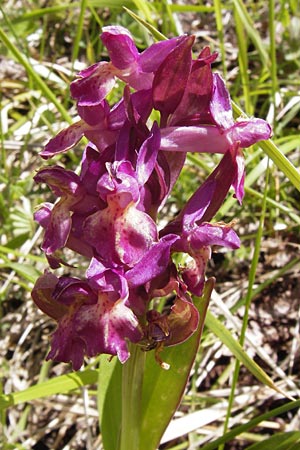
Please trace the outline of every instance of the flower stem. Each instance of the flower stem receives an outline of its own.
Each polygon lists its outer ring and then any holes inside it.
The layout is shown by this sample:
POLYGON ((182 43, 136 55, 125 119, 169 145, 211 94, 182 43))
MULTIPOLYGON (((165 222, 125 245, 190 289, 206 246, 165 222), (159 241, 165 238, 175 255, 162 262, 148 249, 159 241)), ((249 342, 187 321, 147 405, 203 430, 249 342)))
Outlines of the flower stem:
POLYGON ((119 439, 119 450, 139 450, 142 413, 142 391, 145 362, 145 352, 143 352, 139 346, 130 343, 130 349, 131 355, 127 362, 122 366, 122 408, 121 431, 119 439))

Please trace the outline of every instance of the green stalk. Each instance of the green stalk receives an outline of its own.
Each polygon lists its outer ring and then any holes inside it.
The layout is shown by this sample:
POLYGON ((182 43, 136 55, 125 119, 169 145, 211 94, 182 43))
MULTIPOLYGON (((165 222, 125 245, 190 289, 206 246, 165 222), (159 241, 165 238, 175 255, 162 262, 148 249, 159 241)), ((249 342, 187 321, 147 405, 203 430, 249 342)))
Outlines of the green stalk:
POLYGON ((119 438, 119 443, 118 450, 139 450, 140 446, 140 436, 142 413, 142 390, 144 374, 145 360, 145 352, 143 352, 139 346, 132 344, 129 345, 131 355, 127 362, 122 366, 122 408, 121 431, 119 438))

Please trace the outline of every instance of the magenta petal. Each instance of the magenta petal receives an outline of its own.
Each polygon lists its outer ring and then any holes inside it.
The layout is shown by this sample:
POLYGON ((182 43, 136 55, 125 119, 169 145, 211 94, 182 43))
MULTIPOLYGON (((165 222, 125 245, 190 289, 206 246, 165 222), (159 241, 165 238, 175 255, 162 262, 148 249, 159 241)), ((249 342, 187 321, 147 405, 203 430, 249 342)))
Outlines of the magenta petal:
POLYGON ((183 342, 189 338, 196 330, 198 326, 199 320, 199 313, 197 309, 193 304, 193 303, 183 298, 177 297, 175 301, 173 306, 171 307, 171 311, 168 317, 169 333, 170 333, 168 338, 165 342, 165 346, 170 346, 178 344, 183 342))
POLYGON ((160 149, 165 151, 188 152, 213 153, 224 153, 230 148, 230 142, 226 135, 218 127, 209 125, 208 126, 202 125, 204 126, 187 126, 169 127, 161 129, 161 140, 160 149))
POLYGON ((68 362, 72 362, 73 370, 79 370, 83 363, 86 350, 85 345, 82 339, 74 332, 73 327, 72 317, 66 315, 60 322, 56 331, 52 334, 51 347, 50 351, 47 356, 46 360, 52 359, 56 361, 68 363, 68 362))
POLYGON ((42 311, 50 317, 58 321, 67 311, 67 307, 57 301, 53 299, 53 293, 56 287, 58 282, 58 278, 50 272, 46 272, 44 275, 40 276, 36 282, 32 291, 32 298, 35 303, 38 307, 42 311))
POLYGON ((211 255, 211 251, 210 247, 202 247, 196 252, 192 254, 193 259, 189 263, 189 264, 186 268, 182 270, 182 277, 188 288, 191 293, 198 296, 202 296, 203 289, 205 282, 205 274, 206 266, 207 262, 211 255))
POLYGON ((231 186, 236 180, 238 170, 237 159, 238 148, 232 148, 227 151, 216 168, 209 176, 204 183, 200 189, 203 188, 204 189, 205 184, 210 183, 214 183, 215 185, 214 192, 209 206, 206 211, 201 220, 207 222, 211 220, 218 210, 222 204, 231 186))
POLYGON ((107 26, 103 28, 103 32, 101 35, 101 39, 103 43, 107 49, 111 60, 114 66, 121 70, 129 68, 133 64, 137 61, 139 54, 131 35, 128 30, 120 26, 107 26))
MULTIPOLYGON (((86 276, 90 283, 95 289, 99 289, 104 292, 109 293, 111 298, 115 295, 123 298, 127 298, 128 294, 128 285, 126 279, 122 275, 123 270, 120 269, 120 267, 113 268, 109 268, 106 266, 99 260, 93 257, 90 264, 86 272, 86 276)), ((115 297, 116 300, 119 297, 115 297)))
POLYGON ((44 159, 48 159, 55 155, 66 151, 71 148, 83 137, 86 126, 87 125, 81 120, 71 125, 67 128, 61 131, 53 138, 47 143, 44 149, 40 154, 44 159))
POLYGON ((78 105, 77 109, 80 116, 88 125, 93 126, 98 126, 99 129, 103 128, 103 130, 106 126, 105 121, 106 117, 109 113, 109 108, 108 104, 103 101, 101 104, 99 104, 91 106, 84 106, 78 105))
POLYGON ((51 215, 51 219, 45 231, 44 239, 43 243, 41 247, 44 252, 48 255, 52 255, 55 251, 64 247, 67 241, 69 234, 71 230, 71 218, 70 213, 69 202, 65 199, 59 201, 52 210, 51 215))
POLYGON ((222 246, 233 249, 236 249, 240 247, 240 240, 235 231, 228 225, 215 223, 217 224, 210 224, 206 223, 195 227, 190 233, 187 231, 188 238, 189 242, 189 246, 195 251, 205 246, 213 246, 215 245, 222 246))
POLYGON ((162 112, 165 116, 174 112, 180 101, 184 93, 184 92, 190 71, 192 61, 191 50, 194 40, 194 36, 186 36, 177 47, 174 48, 164 60, 156 72, 153 81, 153 102, 156 109, 162 112))
POLYGON ((107 294, 99 294, 97 305, 84 306, 78 311, 74 322, 77 332, 81 339, 85 342, 87 355, 92 356, 102 353, 107 353, 113 355, 117 355, 121 363, 124 363, 130 356, 127 345, 126 338, 133 342, 137 342, 141 339, 142 335, 138 321, 131 309, 127 307, 122 299, 112 302, 107 294))
POLYGON ((47 218, 42 216, 43 213, 47 213, 46 208, 40 213, 42 214, 37 213, 37 219, 44 223, 46 225, 46 229, 42 248, 48 256, 61 248, 66 244, 71 228, 71 208, 83 198, 84 190, 81 185, 79 177, 75 173, 58 166, 53 167, 40 170, 34 178, 35 181, 40 183, 44 182, 48 184, 56 195, 61 197, 58 203, 55 204, 51 211, 51 215, 47 218))
POLYGON ((170 262, 170 250, 172 245, 179 237, 175 235, 167 235, 158 242, 154 244, 150 249, 132 269, 126 272, 126 278, 131 288, 136 287, 142 285, 151 280, 152 280, 163 273, 170 262))
POLYGON ((213 75, 213 91, 212 98, 210 104, 210 110, 213 117, 217 125, 224 129, 231 127, 234 123, 232 112, 231 101, 229 93, 225 85, 224 81, 219 74, 215 73, 213 75))
POLYGON ((34 220, 40 225, 44 228, 45 228, 49 225, 51 217, 51 212, 53 208, 54 205, 50 203, 47 202, 42 205, 39 208, 34 214, 34 220))
POLYGON ((144 185, 148 180, 155 166, 160 143, 160 137, 159 128, 156 122, 152 128, 152 132, 148 139, 144 141, 139 151, 136 167, 137 174, 137 178, 140 186, 144 185))
POLYGON ((146 251, 148 251, 152 244, 157 238, 157 230, 154 221, 145 213, 136 209, 133 205, 128 207, 125 211, 115 211, 118 207, 113 204, 111 206, 88 217, 84 225, 84 236, 87 242, 95 248, 98 255, 106 261, 111 261, 126 264, 131 267, 135 265, 143 256, 146 251))
POLYGON ((40 170, 34 177, 34 181, 38 183, 47 183, 47 184, 57 196, 67 195, 73 196, 77 199, 72 200, 74 204, 81 198, 83 194, 83 190, 78 175, 71 171, 59 166, 52 166, 40 170))
MULTIPOLYGON (((133 312, 125 305, 128 289, 122 289, 118 292, 119 286, 126 283, 125 278, 118 283, 114 283, 116 290, 107 293, 96 283, 93 288, 89 282, 67 277, 58 278, 51 274, 45 274, 37 281, 32 294, 34 300, 40 308, 58 322, 58 326, 52 337, 51 348, 47 358, 65 362, 72 362, 74 370, 79 369, 83 362, 84 355, 93 356, 102 353, 106 353, 118 356, 121 362, 125 362, 129 356, 127 345, 127 339, 137 342, 141 339, 142 335, 139 323, 133 312), (125 296, 121 296, 124 290, 125 296)), ((112 274, 115 279, 119 276, 112 274)))
POLYGON ((140 55, 139 63, 141 68, 143 72, 155 72, 163 61, 174 48, 180 43, 183 38, 181 37, 177 37, 159 42, 153 44, 142 52, 140 55))
MULTIPOLYGON (((131 310, 125 306, 123 298, 115 301, 108 295, 99 291, 97 303, 91 304, 82 303, 81 306, 76 299, 73 307, 71 304, 69 310, 59 321, 57 329, 53 336, 50 352, 47 359, 51 358, 60 361, 67 362, 71 361, 75 370, 78 370, 82 364, 84 355, 91 357, 102 353, 106 353, 112 355, 117 355, 123 364, 130 356, 128 351, 126 339, 137 342, 141 339, 142 334, 137 319, 131 310)), ((67 288, 64 295, 67 295, 67 288)))
POLYGON ((209 46, 205 46, 201 51, 196 61, 197 65, 201 65, 202 67, 205 63, 205 65, 209 65, 213 63, 217 58, 218 57, 218 53, 211 53, 210 47, 209 46))
POLYGON ((179 123, 182 124, 189 122, 189 120, 198 121, 209 115, 209 103, 211 98, 213 83, 213 78, 210 64, 216 58, 216 54, 211 55, 209 48, 207 46, 201 53, 198 60, 193 60, 191 70, 183 97, 175 112, 172 116, 170 123, 175 124, 179 123))
POLYGON ((240 148, 245 148, 250 146, 254 144, 259 141, 268 139, 271 137, 272 131, 271 127, 266 121, 256 118, 246 120, 241 120, 235 123, 226 133, 228 138, 234 143, 238 143, 240 148))
POLYGON ((236 158, 237 170, 235 178, 233 180, 232 185, 235 191, 235 196, 239 202, 241 204, 244 197, 244 193, 245 193, 244 189, 245 173, 245 161, 241 151, 239 150, 238 150, 236 158))
POLYGON ((70 88, 72 97, 77 100, 79 105, 84 106, 92 106, 101 103, 114 86, 115 82, 112 66, 106 62, 101 62, 91 67, 90 71, 81 72, 80 74, 84 78, 80 78, 72 82, 70 88))
POLYGON ((192 196, 188 201, 183 209, 181 213, 183 230, 187 229, 188 230, 198 222, 202 221, 204 215, 211 203, 216 188, 216 184, 214 180, 211 180, 211 182, 203 184, 192 196))

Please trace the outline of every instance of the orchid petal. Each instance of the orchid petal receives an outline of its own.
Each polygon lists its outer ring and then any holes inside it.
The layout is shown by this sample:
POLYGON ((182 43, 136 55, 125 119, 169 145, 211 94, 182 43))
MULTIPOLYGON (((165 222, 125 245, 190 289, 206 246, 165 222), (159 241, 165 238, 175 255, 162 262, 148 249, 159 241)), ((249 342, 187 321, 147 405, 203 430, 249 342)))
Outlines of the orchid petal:
POLYGON ((189 301, 179 297, 177 297, 175 301, 173 306, 171 307, 171 311, 168 317, 169 336, 165 342, 165 346, 172 346, 183 342, 187 340, 196 330, 198 326, 199 320, 199 313, 196 307, 189 301))
POLYGON ((142 52, 140 55, 139 63, 143 72, 155 72, 171 51, 182 41, 183 37, 177 37, 159 42, 153 44, 142 52))
POLYGON ((194 36, 187 36, 181 41, 179 45, 172 50, 159 67, 155 74, 153 82, 153 102, 156 109, 162 112, 165 116, 174 112, 180 101, 184 93, 186 84, 190 71, 192 61, 191 50, 194 40, 194 36))
POLYGON ((135 44, 129 31, 121 26, 107 26, 102 28, 103 31, 101 35, 101 39, 108 51, 110 59, 115 67, 122 70, 127 69, 138 60, 139 54, 135 44))
POLYGON ((104 101, 102 103, 95 105, 90 106, 86 106, 78 105, 77 107, 78 113, 83 120, 89 125, 92 126, 97 126, 98 124, 98 128, 101 129, 101 128, 105 129, 105 120, 107 116, 109 113, 109 108, 108 104, 104 101))
POLYGON ((67 195, 74 196, 73 202, 76 203, 81 198, 83 194, 83 190, 78 175, 71 171, 59 166, 52 166, 40 170, 34 177, 34 181, 38 183, 47 183, 55 194, 59 196, 67 195))
POLYGON ((161 142, 160 149, 165 151, 186 152, 217 153, 224 153, 230 148, 230 142, 226 135, 218 127, 209 125, 208 126, 202 125, 204 126, 184 126, 161 128, 161 142))
POLYGON ((101 62, 92 66, 89 71, 82 72, 78 75, 82 77, 71 83, 70 88, 72 97, 78 101, 78 105, 83 106, 91 106, 100 104, 111 90, 115 83, 113 68, 111 64, 106 62, 101 62))
POLYGON ((70 205, 68 200, 64 199, 59 201, 53 208, 51 212, 51 219, 45 231, 43 243, 41 247, 44 252, 48 255, 52 255, 55 251, 64 247, 68 239, 71 228, 72 221, 70 215, 70 205))
POLYGON ((67 311, 67 307, 53 298, 52 295, 56 286, 58 282, 58 278, 50 272, 46 272, 46 273, 39 277, 35 284, 31 294, 33 300, 38 307, 42 311, 50 317, 58 321, 67 311))
POLYGON ((233 249, 236 249, 240 247, 240 241, 236 233, 230 225, 220 224, 216 223, 216 224, 205 223, 195 227, 190 233, 187 232, 188 239, 190 248, 194 251, 197 251, 203 247, 208 246, 216 246, 214 245, 222 246, 233 249))
POLYGON ((138 321, 134 314, 125 304, 126 298, 112 296, 100 289, 94 291, 88 282, 68 277, 59 279, 51 274, 45 274, 37 281, 32 294, 34 300, 40 308, 58 322, 58 326, 52 337, 51 348, 47 358, 65 362, 71 361, 75 370, 79 369, 83 362, 84 355, 94 356, 100 353, 108 353, 112 355, 117 355, 123 364, 129 357, 126 339, 136 342, 140 340, 142 335, 138 321))
POLYGON ((211 97, 213 84, 213 77, 210 65, 216 58, 218 54, 211 54, 210 50, 207 46, 200 54, 198 59, 193 61, 191 70, 182 99, 171 119, 169 124, 184 124, 192 120, 192 122, 199 121, 203 118, 207 118, 209 113, 209 105, 211 97))
POLYGON ((236 160, 237 168, 236 175, 233 180, 232 183, 235 192, 235 196, 241 205, 245 193, 244 189, 245 173, 245 161, 241 151, 239 149, 236 156, 236 160))
POLYGON ((148 139, 145 140, 140 149, 139 152, 136 165, 137 177, 140 186, 144 185, 148 180, 155 166, 160 142, 160 136, 159 129, 157 123, 154 123, 151 134, 148 139))
POLYGON ((178 238, 178 236, 169 234, 153 245, 149 250, 132 269, 126 272, 126 278, 131 288, 138 287, 136 286, 142 285, 151 280, 162 274, 168 265, 170 261, 170 250, 172 245, 178 238))
POLYGON ((86 126, 85 122, 81 120, 71 125, 67 128, 61 131, 53 138, 47 143, 44 149, 40 154, 44 159, 50 158, 60 153, 65 152, 74 146, 83 137, 86 126))
POLYGON ((98 254, 103 260, 108 261, 121 262, 131 267, 135 265, 149 249, 154 241, 157 239, 157 231, 156 226, 152 219, 145 213, 136 209, 135 205, 130 205, 124 210, 121 209, 115 198, 111 200, 107 208, 92 215, 87 218, 84 224, 84 236, 87 242, 94 247, 98 254))
POLYGON ((197 296, 201 296, 202 294, 205 282, 205 273, 207 261, 209 260, 211 255, 211 251, 210 247, 206 246, 207 247, 202 247, 191 255, 193 259, 189 263, 187 267, 183 269, 181 274, 184 281, 187 285, 189 291, 193 294, 197 296))
POLYGON ((271 137, 272 131, 271 126, 264 120, 256 118, 246 120, 241 120, 235 123, 226 133, 228 138, 232 142, 237 142, 241 148, 245 148, 251 146, 259 141, 268 139, 271 137))
POLYGON ((210 105, 210 110, 213 117, 217 125, 224 129, 231 127, 234 123, 232 111, 231 102, 230 96, 228 90, 226 89, 225 82, 219 74, 215 73, 213 75, 213 91, 211 100, 210 105))

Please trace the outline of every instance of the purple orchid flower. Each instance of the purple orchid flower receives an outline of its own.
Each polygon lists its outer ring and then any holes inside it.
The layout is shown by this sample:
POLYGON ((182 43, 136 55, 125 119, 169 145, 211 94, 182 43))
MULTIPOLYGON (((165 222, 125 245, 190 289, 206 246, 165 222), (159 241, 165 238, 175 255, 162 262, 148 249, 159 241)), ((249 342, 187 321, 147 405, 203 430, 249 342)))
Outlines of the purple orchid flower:
MULTIPOLYGON (((44 159, 48 159, 59 153, 65 152, 75 146, 84 135, 101 152, 116 142, 119 133, 128 118, 124 98, 111 109, 105 99, 100 104, 84 106, 77 105, 78 113, 81 119, 68 127, 64 129, 48 142, 41 154, 44 159)), ((151 90, 134 92, 130 97, 130 101, 134 109, 144 123, 147 121, 152 109, 152 101, 151 90)))
POLYGON ((221 205, 230 187, 237 175, 238 169, 235 155, 230 151, 228 151, 212 174, 207 179, 198 189, 189 200, 178 216, 172 221, 160 232, 160 236, 166 236, 169 234, 176 234, 180 237, 174 243, 172 247, 172 251, 185 253, 191 256, 191 260, 188 267, 182 271, 182 276, 190 292, 198 296, 202 295, 202 291, 204 286, 206 265, 211 255, 211 246, 222 246, 235 249, 241 245, 238 237, 230 225, 222 224, 212 224, 208 222, 214 215, 221 205), (226 179, 222 176, 226 172, 226 179))
POLYGON ((57 321, 57 328, 52 337, 51 348, 47 358, 65 362, 72 362, 74 370, 78 370, 82 365, 84 356, 95 356, 101 353, 108 353, 112 355, 117 355, 121 362, 125 362, 129 356, 126 339, 136 343, 142 338, 142 331, 138 321, 131 309, 126 306, 125 302, 128 295, 128 288, 125 279, 115 271, 102 266, 102 271, 97 263, 97 275, 89 277, 90 271, 92 274, 94 261, 92 260, 91 266, 87 273, 88 278, 84 281, 69 277, 58 278, 52 274, 46 273, 38 279, 32 293, 33 299, 42 311, 57 321))
MULTIPOLYGON (((200 125, 182 126, 173 126, 167 127, 161 130, 161 150, 168 152, 182 152, 186 155, 186 152, 217 153, 223 154, 229 151, 235 152, 237 168, 236 176, 233 181, 233 185, 237 199, 241 204, 244 194, 243 186, 245 174, 244 163, 244 159, 240 149, 248 147, 256 143, 261 140, 269 139, 272 132, 270 125, 264 120, 255 118, 234 122, 230 97, 223 80, 218 74, 212 74, 212 91, 209 103, 207 103, 207 95, 204 99, 208 109, 205 120, 209 119, 210 123, 200 123, 199 118, 196 113, 194 118, 200 125)), ((188 118, 193 124, 193 116, 188 118)), ((179 120, 178 114, 175 120, 179 120)), ((169 119, 172 124, 172 117, 169 119)))
POLYGON ((150 47, 140 54, 137 49, 131 35, 128 30, 120 26, 109 26, 103 28, 101 39, 108 51, 111 62, 100 62, 95 64, 89 68, 82 71, 78 74, 78 79, 71 84, 71 93, 73 98, 77 100, 80 106, 90 106, 100 104, 113 87, 115 83, 115 78, 118 78, 127 83, 136 90, 143 90, 151 88, 154 74, 161 62, 174 47, 181 41, 182 37, 175 38, 154 44, 150 47))
POLYGON ((71 361, 75 370, 81 366, 85 356, 90 357, 103 353, 117 356, 123 364, 129 357, 128 341, 138 344, 145 350, 155 348, 157 361, 161 364, 158 353, 164 346, 175 345, 189 338, 198 327, 199 315, 190 295, 201 296, 205 280, 205 273, 212 246, 222 246, 232 249, 239 248, 240 241, 231 224, 211 223, 232 186, 239 201, 243 199, 244 161, 241 149, 271 136, 270 126, 262 119, 234 120, 229 95, 221 76, 212 73, 211 65, 218 56, 205 47, 195 60, 192 56, 193 36, 182 36, 154 44, 140 53, 127 29, 117 26, 103 27, 101 38, 111 61, 100 62, 80 72, 71 86, 71 94, 76 101, 80 119, 49 141, 41 155, 46 159, 72 148, 84 136, 90 141, 83 153, 79 175, 58 165, 41 169, 34 178, 37 183, 46 183, 58 200, 53 204, 46 202, 35 214, 35 219, 45 230, 42 246, 52 270, 66 263, 63 250, 67 248, 81 255, 88 267, 83 279, 64 276, 59 278, 47 271, 37 281, 31 294, 37 306, 57 322, 48 358, 66 362, 71 361), (183 168, 187 152, 219 153, 223 155, 218 165, 191 197, 178 215, 158 232, 157 218, 183 168), (126 83, 122 98, 114 105, 110 106, 106 98, 118 79, 126 83), (151 301, 162 297, 168 299, 168 308, 161 313, 150 308, 151 301), (185 267, 176 267, 173 261, 174 253, 181 253, 189 261, 185 267), (160 122, 149 126, 152 111, 160 117, 160 122))

